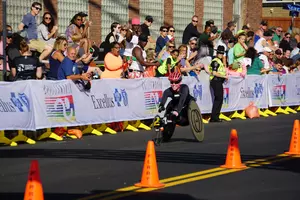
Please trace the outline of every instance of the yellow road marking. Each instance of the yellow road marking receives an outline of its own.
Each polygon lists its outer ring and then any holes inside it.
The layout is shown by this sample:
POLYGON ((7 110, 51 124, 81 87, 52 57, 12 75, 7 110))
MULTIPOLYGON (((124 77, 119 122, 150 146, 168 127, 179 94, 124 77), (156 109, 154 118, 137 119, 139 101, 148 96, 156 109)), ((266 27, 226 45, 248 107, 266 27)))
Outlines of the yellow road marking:
MULTIPOLYGON (((195 176, 199 176, 199 175, 211 173, 217 171, 222 171, 226 170, 225 168, 221 168, 217 167, 219 168, 214 168, 198 172, 190 173, 191 174, 186 174, 174 177, 172 177, 160 180, 160 182, 164 183, 172 181, 174 181, 178 180, 195 176)), ((122 192, 133 191, 131 190, 141 189, 138 187, 132 186, 128 186, 130 187, 121 188, 114 191, 98 194, 94 195, 79 199, 77 200, 90 200, 96 198, 107 196, 111 195, 115 193, 122 192)))
POLYGON ((165 187, 161 188, 140 188, 133 186, 118 189, 114 191, 94 195, 79 199, 77 200, 89 200, 97 198, 101 198, 103 200, 111 200, 129 196, 135 195, 141 192, 148 192, 165 188, 183 184, 197 181, 223 175, 246 170, 255 167, 259 167, 265 165, 269 165, 273 163, 291 159, 299 156, 289 156, 285 154, 281 154, 274 156, 263 159, 258 159, 250 161, 244 163, 249 165, 244 169, 228 169, 219 167, 206 170, 178 176, 167 178, 159 181, 163 183, 166 183, 165 187), (121 192, 126 192, 122 194, 117 194, 121 192))

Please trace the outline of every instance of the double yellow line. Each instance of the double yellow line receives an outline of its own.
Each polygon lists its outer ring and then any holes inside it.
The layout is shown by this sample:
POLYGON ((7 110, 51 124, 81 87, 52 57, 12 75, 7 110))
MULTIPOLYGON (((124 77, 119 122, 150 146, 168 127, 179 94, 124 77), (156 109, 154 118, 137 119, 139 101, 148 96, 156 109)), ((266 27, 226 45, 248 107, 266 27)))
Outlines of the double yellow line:
POLYGON ((248 168, 240 169, 228 169, 219 167, 206 170, 182 175, 168 178, 160 180, 160 182, 165 184, 165 187, 161 188, 141 188, 133 186, 118 189, 114 191, 103 193, 98 194, 82 198, 77 200, 112 200, 117 199, 123 197, 132 196, 144 192, 148 192, 165 188, 183 184, 197 181, 223 175, 246 170, 251 168, 258 167, 266 165, 270 165, 270 164, 287 160, 294 158, 296 156, 289 156, 285 154, 280 154, 275 156, 266 158, 249 161, 245 162, 248 168))

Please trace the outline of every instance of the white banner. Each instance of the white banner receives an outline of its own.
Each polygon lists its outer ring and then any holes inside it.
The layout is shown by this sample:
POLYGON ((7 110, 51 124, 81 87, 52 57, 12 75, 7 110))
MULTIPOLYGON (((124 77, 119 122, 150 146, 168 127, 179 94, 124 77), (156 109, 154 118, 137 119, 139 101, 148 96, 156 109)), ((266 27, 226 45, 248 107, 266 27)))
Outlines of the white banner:
POLYGON ((223 84, 224 88, 224 96, 223 103, 222 112, 239 110, 243 110, 252 102, 259 108, 267 108, 268 106, 267 80, 266 76, 252 75, 244 79, 240 77, 231 77, 228 81, 223 84))
POLYGON ((300 74, 298 73, 299 74, 278 75, 269 75, 268 78, 268 91, 269 103, 269 107, 280 106, 288 106, 299 105, 300 103, 300 74))
POLYGON ((12 82, 14 83, 6 82, 0 82, 0 121, 1 119, 0 126, 0 130, 16 130, 20 129, 25 130, 35 130, 35 122, 33 109, 33 105, 31 93, 31 89, 30 85, 23 82, 12 82))
MULTIPOLYGON (((57 81, 37 81, 33 80, 13 82, 14 83, 0 82, 0 87, 1 91, 0 96, 0 130, 14 130, 18 129, 27 130, 33 130, 51 127, 74 126, 136 120, 148 119, 152 118, 156 115, 164 90, 171 86, 167 78, 148 78, 146 79, 133 79, 129 80, 117 79, 112 79, 94 80, 90 91, 86 91, 81 87, 69 80, 57 81)), ((224 96, 222 112, 241 110, 248 106, 250 102, 254 102, 257 107, 262 108, 266 108, 269 106, 277 106, 300 105, 300 74, 280 76, 276 75, 262 76, 248 76, 244 79, 239 77, 231 77, 228 81, 224 83, 224 96)), ((190 90, 190 94, 194 96, 200 108, 202 113, 210 113, 212 108, 212 101, 213 97, 209 82, 209 76, 206 74, 202 74, 197 77, 183 77, 183 83, 188 85, 190 90)))

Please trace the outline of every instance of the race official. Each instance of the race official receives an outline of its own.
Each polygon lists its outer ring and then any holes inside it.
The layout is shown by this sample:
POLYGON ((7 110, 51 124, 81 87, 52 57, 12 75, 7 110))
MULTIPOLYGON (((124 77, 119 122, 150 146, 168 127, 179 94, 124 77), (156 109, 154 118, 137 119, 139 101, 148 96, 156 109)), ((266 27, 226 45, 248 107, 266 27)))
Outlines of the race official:
POLYGON ((220 118, 219 117, 223 102, 223 82, 228 78, 227 76, 226 69, 224 65, 222 60, 225 53, 225 49, 224 46, 219 45, 216 51, 217 53, 216 58, 214 58, 209 66, 210 72, 211 72, 210 77, 210 85, 213 90, 214 96, 213 106, 212 109, 210 122, 221 122, 220 118))

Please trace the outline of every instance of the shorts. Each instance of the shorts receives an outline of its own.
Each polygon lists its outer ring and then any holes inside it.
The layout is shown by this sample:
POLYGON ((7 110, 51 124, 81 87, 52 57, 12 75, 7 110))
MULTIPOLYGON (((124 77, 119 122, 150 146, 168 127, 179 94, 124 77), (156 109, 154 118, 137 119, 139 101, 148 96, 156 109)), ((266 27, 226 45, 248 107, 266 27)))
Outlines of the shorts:
POLYGON ((46 47, 47 43, 46 45, 46 42, 43 41, 38 39, 32 39, 31 41, 30 39, 28 46, 31 48, 35 49, 40 53, 42 53, 46 47))

